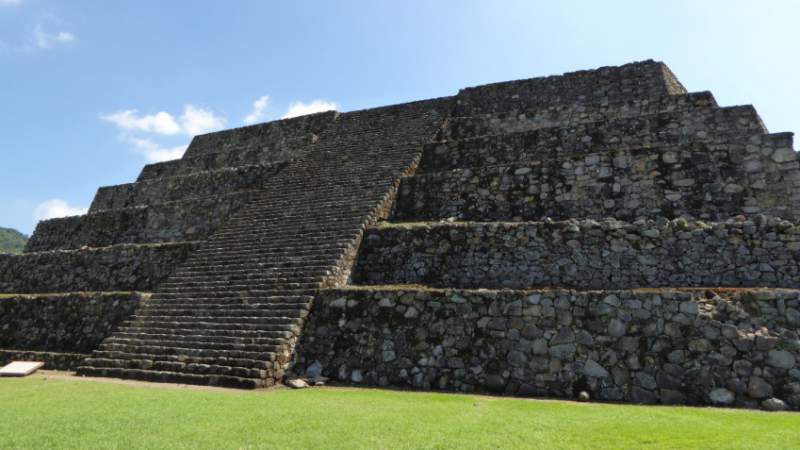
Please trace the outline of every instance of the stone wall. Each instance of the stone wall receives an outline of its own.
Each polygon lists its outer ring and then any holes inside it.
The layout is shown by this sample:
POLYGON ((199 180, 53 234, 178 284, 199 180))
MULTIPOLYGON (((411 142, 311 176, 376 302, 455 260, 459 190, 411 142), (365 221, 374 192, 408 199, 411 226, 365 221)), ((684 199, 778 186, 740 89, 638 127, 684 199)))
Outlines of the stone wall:
POLYGON ((260 188, 264 183, 266 179, 278 173, 286 164, 280 163, 269 165, 252 165, 226 168, 210 171, 200 172, 188 175, 150 180, 99 188, 90 209, 90 213, 102 210, 116 209, 175 201, 191 198, 217 196, 231 194, 237 191, 260 188))
POLYGON ((97 348, 104 339, 123 321, 129 318, 135 310, 147 297, 142 294, 126 292, 114 293, 82 293, 39 296, 26 296, 0 297, 0 348, 44 352, 88 353, 97 348))
POLYGON ((502 112, 473 116, 456 116, 448 119, 439 136, 441 140, 457 140, 473 138, 479 136, 521 132, 543 128, 576 126, 585 123, 619 120, 661 113, 687 111, 699 106, 717 105, 710 93, 703 92, 690 94, 673 95, 651 98, 632 98, 627 100, 609 103, 586 103, 582 102, 550 104, 522 112, 502 112))
POLYGON ((13 293, 42 293, 88 291, 150 291, 170 274, 199 245, 195 242, 187 243, 155 245, 121 245, 109 247, 64 251, 41 252, 18 255, 0 254, 0 292, 13 293))
POLYGON ((575 398, 579 391, 587 391, 595 400, 675 404, 711 404, 756 407, 767 399, 766 407, 785 405, 800 410, 800 294, 796 291, 753 290, 740 292, 691 290, 584 292, 565 290, 530 291, 361 289, 323 290, 316 300, 298 350, 297 373, 319 374, 357 384, 449 390, 465 392, 488 391, 517 395, 575 398))
POLYGON ((527 288, 535 286, 550 286, 605 289, 665 286, 753 286, 800 287, 800 224, 759 216, 752 220, 739 219, 718 223, 689 222, 684 219, 628 222, 583 220, 506 223, 446 223, 381 225, 367 231, 352 275, 356 284, 421 284, 444 287, 495 288, 527 288))
POLYGON ((184 176, 199 172, 216 170, 227 167, 236 167, 248 165, 280 165, 308 151, 308 145, 304 140, 302 144, 303 149, 282 149, 278 152, 262 150, 257 148, 238 152, 216 152, 200 154, 196 157, 150 164, 144 167, 137 180, 142 181, 175 176, 184 176))
POLYGON ((504 113, 516 111, 521 112, 545 105, 576 102, 589 103, 602 103, 637 98, 652 98, 666 95, 685 94, 686 90, 664 64, 651 60, 614 67, 605 67, 594 70, 580 71, 553 76, 490 84, 463 89, 459 92, 454 116, 471 116, 499 112, 504 113))
POLYGON ((792 219, 800 217, 800 171, 795 153, 784 135, 754 135, 735 143, 698 143, 627 149, 602 148, 589 150, 580 155, 544 154, 537 159, 431 173, 424 173, 405 179, 400 191, 396 220, 435 220, 453 217, 462 220, 533 220, 549 217, 556 219, 614 217, 620 219, 693 217, 708 220, 724 220, 739 214, 768 214, 792 219))
POLYGON ((539 160, 545 158, 571 158, 606 151, 691 143, 728 143, 749 138, 766 132, 753 108, 749 106, 719 108, 706 104, 697 104, 684 111, 674 111, 631 117, 614 121, 586 122, 571 126, 540 128, 521 132, 496 135, 486 135, 454 141, 442 141, 426 145, 418 173, 473 167, 512 161, 518 162, 539 160))
POLYGON ((43 221, 38 224, 35 232, 27 244, 26 251, 32 252, 80 248, 84 246, 99 247, 128 243, 178 242, 205 239, 253 197, 256 191, 243 191, 234 194, 162 203, 148 206, 102 211, 92 214, 54 219, 43 221))
MULTIPOLYGON (((237 153, 256 149, 279 155, 287 148, 302 149, 303 145, 297 145, 297 139, 307 144, 313 142, 314 136, 324 131, 328 126, 339 114, 334 111, 319 113, 217 132, 196 136, 192 141, 185 154, 184 158, 194 158, 204 154, 219 152, 226 152, 237 153)), ((284 160, 286 156, 282 155, 274 161, 284 160)))

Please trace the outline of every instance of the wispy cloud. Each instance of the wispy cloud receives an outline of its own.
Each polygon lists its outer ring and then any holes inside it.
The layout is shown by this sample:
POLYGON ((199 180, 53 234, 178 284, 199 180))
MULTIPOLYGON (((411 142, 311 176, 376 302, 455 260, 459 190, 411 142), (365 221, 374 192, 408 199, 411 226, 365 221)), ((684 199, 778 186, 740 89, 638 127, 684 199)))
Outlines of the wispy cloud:
POLYGON ((14 6, 18 5, 22 3, 21 0, 0 0, 0 6, 14 6))
POLYGON ((127 140, 133 145, 137 152, 141 153, 145 158, 148 163, 154 163, 177 159, 181 158, 187 149, 187 145, 182 145, 171 147, 163 147, 149 139, 145 139, 132 137, 128 137, 127 140))
POLYGON ((285 119, 310 114, 337 109, 337 103, 324 100, 315 100, 310 103, 295 102, 291 104, 286 114, 281 118, 285 119))
POLYGON ((149 115, 140 115, 136 109, 122 110, 112 113, 99 116, 102 120, 113 123, 123 130, 138 131, 167 135, 185 134, 194 135, 206 133, 224 128, 227 119, 216 115, 212 110, 199 108, 189 104, 184 107, 183 113, 178 120, 172 114, 162 111, 149 115))
POLYGON ((132 130, 148 132, 167 135, 179 134, 183 131, 181 127, 171 114, 162 111, 151 115, 139 116, 136 109, 124 110, 105 115, 101 115, 101 119, 113 123, 124 130, 132 130))
POLYGON ((253 102, 253 107, 251 113, 247 115, 244 119, 244 124, 249 125, 256 123, 262 120, 264 116, 265 111, 268 105, 269 97, 267 96, 262 96, 253 102))
POLYGON ((226 119, 216 115, 209 109, 198 108, 191 105, 186 105, 184 112, 180 119, 181 126, 186 134, 191 135, 197 135, 219 130, 225 127, 226 119))
MULTIPOLYGON (((113 124, 121 130, 121 139, 131 145, 134 151, 144 156, 145 160, 150 163, 177 159, 182 157, 189 144, 174 145, 161 143, 155 136, 192 136, 216 131, 225 128, 227 120, 224 116, 217 115, 212 109, 186 104, 180 117, 165 111, 148 114, 141 114, 138 109, 124 109, 108 114, 100 114, 99 119, 113 124)), ((286 114, 281 118, 288 118, 336 109, 337 105, 335 102, 317 99, 309 103, 299 102, 291 103, 286 114)), ((265 119, 270 97, 265 95, 258 98, 253 102, 251 111, 242 119, 247 126, 265 119)))
POLYGON ((100 119, 115 125, 122 131, 121 139, 133 146, 133 150, 142 155, 148 163, 161 162, 181 158, 189 144, 173 145, 164 145, 149 137, 144 137, 136 134, 145 133, 164 136, 185 135, 192 136, 220 130, 225 127, 226 119, 216 114, 210 109, 203 108, 188 104, 184 106, 183 113, 177 118, 173 115, 165 111, 143 115, 136 109, 121 110, 110 114, 101 114, 100 119))
POLYGON ((66 31, 59 31, 54 33, 50 33, 44 30, 43 26, 40 24, 34 28, 34 42, 37 48, 42 49, 50 49, 59 45, 68 44, 76 41, 77 39, 74 34, 66 31))
POLYGON ((39 221, 48 219, 87 214, 88 208, 84 207, 76 207, 61 199, 56 198, 47 200, 41 203, 35 208, 34 215, 35 220, 39 221))

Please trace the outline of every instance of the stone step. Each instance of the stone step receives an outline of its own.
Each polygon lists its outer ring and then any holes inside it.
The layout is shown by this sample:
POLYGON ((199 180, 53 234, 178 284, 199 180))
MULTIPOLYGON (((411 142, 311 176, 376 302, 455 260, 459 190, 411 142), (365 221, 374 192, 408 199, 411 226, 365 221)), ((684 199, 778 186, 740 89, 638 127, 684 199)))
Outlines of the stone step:
POLYGON ((275 363, 276 358, 269 360, 250 359, 242 358, 212 357, 197 357, 185 355, 156 355, 144 353, 113 351, 106 351, 98 350, 92 355, 93 361, 98 367, 108 365, 102 362, 98 363, 97 360, 148 361, 152 363, 157 361, 162 362, 192 364, 207 366, 224 366, 233 367, 252 368, 264 370, 274 370, 276 366, 275 363))
POLYGON ((307 213, 300 213, 296 216, 275 216, 269 217, 263 216, 250 220, 238 217, 226 226, 226 233, 236 234, 244 230, 258 230, 278 232, 296 230, 300 228, 305 232, 310 230, 331 231, 339 229, 334 227, 349 226, 356 226, 368 219, 371 211, 362 211, 354 213, 345 213, 334 211, 327 214, 317 214, 312 217, 308 217, 307 213), (332 227, 332 230, 327 230, 323 227, 332 227))
POLYGON ((297 314, 293 316, 263 315, 265 316, 231 316, 209 315, 203 316, 196 314, 183 316, 173 315, 168 316, 162 315, 133 315, 128 323, 133 326, 142 326, 157 322, 171 322, 177 324, 198 324, 207 322, 211 324, 224 324, 228 326, 235 323, 238 327, 241 324, 264 325, 294 325, 300 323, 302 317, 297 314))
POLYGON ((220 301, 216 299, 195 299, 184 301, 176 301, 161 299, 148 301, 140 310, 156 311, 162 309, 203 309, 208 310, 215 309, 238 308, 259 308, 270 309, 293 308, 301 308, 308 309, 311 300, 303 299, 273 297, 271 298, 254 298, 251 300, 233 299, 220 301))
POLYGON ((257 270, 266 271, 272 269, 283 269, 292 270, 296 268, 326 268, 333 267, 340 258, 342 254, 332 254, 321 258, 316 258, 309 256, 305 256, 301 258, 269 258, 265 259, 257 257, 242 258, 238 261, 226 261, 219 263, 215 263, 208 259, 204 261, 196 260, 190 260, 181 266, 181 271, 202 271, 206 270, 215 271, 236 270, 257 270))
POLYGON ((191 286, 215 286, 226 287, 232 284, 238 285, 243 283, 262 284, 278 284, 283 285, 287 283, 318 283, 323 280, 323 276, 311 276, 303 274, 298 274, 286 276, 277 276, 253 271, 252 273, 240 275, 230 275, 216 276, 206 275, 184 276, 173 276, 166 282, 161 284, 160 287, 191 286))
POLYGON ((239 299, 257 297, 286 296, 289 295, 313 295, 316 291, 316 289, 301 290, 271 289, 267 290, 261 289, 249 289, 238 291, 228 289, 218 290, 186 290, 178 292, 165 292, 159 291, 153 294, 151 300, 170 299, 181 298, 190 300, 196 298, 214 298, 239 299))
POLYGON ((207 252, 217 252, 221 250, 232 252, 239 252, 243 250, 248 250, 259 251, 265 253, 291 253, 295 251, 326 250, 339 250, 349 248, 356 239, 350 236, 345 237, 341 235, 315 240, 310 238, 304 241, 299 239, 287 239, 282 246, 281 241, 277 238, 273 238, 263 241, 258 239, 244 240, 234 243, 230 243, 220 242, 215 239, 205 244, 196 254, 203 254, 207 252))
POLYGON ((222 375, 200 375, 163 371, 156 371, 133 369, 127 369, 115 367, 97 368, 89 366, 78 367, 77 373, 82 376, 107 377, 130 379, 154 382, 192 384, 248 389, 267 387, 275 383, 268 377, 264 379, 234 377, 222 375))
POLYGON ((206 266, 202 268, 193 268, 187 269, 182 267, 174 272, 171 278, 176 279, 198 277, 220 277, 229 276, 233 277, 242 276, 246 276, 253 273, 278 276, 294 276, 299 275, 325 277, 333 274, 333 269, 330 264, 320 265, 303 265, 291 267, 277 267, 259 264, 248 265, 242 267, 245 268, 232 269, 227 266, 206 266))
POLYGON ((178 356, 182 355, 198 357, 213 358, 224 357, 242 359, 251 359, 269 361, 277 359, 277 355, 268 346, 264 346, 265 350, 241 350, 230 348, 199 348, 188 346, 173 346, 103 343, 98 349, 102 351, 115 351, 129 353, 143 353, 155 355, 171 355, 178 356))
POLYGON ((121 329, 171 330, 190 329, 207 333, 212 331, 225 332, 234 332, 238 331, 251 332, 295 332, 298 328, 298 321, 286 321, 283 323, 247 323, 227 322, 203 321, 191 322, 181 321, 165 320, 152 318, 145 323, 140 321, 132 320, 125 321, 121 325, 121 329))
POLYGON ((128 369, 163 371, 201 375, 223 375, 228 376, 261 379, 267 377, 270 371, 265 369, 248 367, 235 366, 231 366, 220 364, 208 364, 188 363, 180 361, 171 361, 140 359, 122 359, 100 358, 95 357, 86 362, 96 368, 107 368, 120 367, 128 369))
POLYGON ((243 291, 249 289, 256 289, 260 290, 275 289, 291 290, 296 289, 315 289, 320 287, 322 283, 323 279, 315 279, 312 281, 301 282, 288 280, 267 279, 262 281, 258 280, 226 281, 188 282, 167 282, 159 285, 159 292, 173 292, 214 290, 212 291, 226 290, 243 291))
POLYGON ((152 294, 146 305, 150 306, 167 304, 184 303, 188 305, 213 304, 219 305, 226 304, 231 305, 242 304, 246 305, 251 304, 306 304, 312 301, 314 297, 310 295, 279 295, 257 296, 234 297, 222 299, 210 297, 194 297, 180 301, 169 298, 161 298, 157 292, 156 294, 152 294))
POLYGON ((275 230, 269 227, 246 229, 236 232, 215 235, 205 244, 208 246, 226 246, 244 242, 265 245, 287 242, 290 247, 293 244, 302 244, 306 242, 312 243, 315 245, 324 245, 335 241, 339 241, 345 239, 351 239, 354 234, 360 227, 354 230, 352 226, 344 226, 340 229, 311 231, 300 228, 281 230, 275 230))
POLYGON ((150 302, 143 307, 136 311, 138 315, 195 315, 195 313, 202 315, 206 314, 219 313, 220 317, 225 316, 240 314, 262 316, 269 316, 270 314, 290 311, 297 313, 302 310, 309 310, 309 302, 300 303, 296 302, 266 303, 217 303, 209 304, 205 307, 201 304, 189 304, 185 308, 171 303, 150 302))
POLYGON ((125 326, 120 328, 115 335, 119 335, 120 337, 146 335, 169 336, 214 336, 240 338, 260 338, 289 339, 293 337, 292 331, 286 330, 281 331, 275 330, 253 330, 231 329, 202 329, 180 328, 136 327, 129 327, 125 326))
POLYGON ((100 349, 107 349, 111 346, 142 347, 185 347, 209 350, 223 350, 257 352, 278 352, 286 341, 285 339, 273 339, 269 338, 257 339, 252 342, 245 338, 201 337, 187 336, 145 337, 129 338, 115 334, 107 339, 100 345, 100 349))
POLYGON ((239 253, 228 253, 224 252, 200 254, 192 256, 183 267, 191 267, 221 265, 225 263, 251 262, 270 263, 277 265, 288 262, 297 261, 304 261, 310 264, 316 264, 329 261, 333 264, 340 259, 345 250, 322 250, 318 251, 298 252, 286 254, 261 254, 257 252, 239 253))
POLYGON ((534 161, 546 158, 570 158, 592 154, 652 146, 675 145, 696 142, 718 143, 747 142, 750 136, 767 133, 752 105, 721 108, 710 106, 704 106, 685 111, 673 111, 642 116, 627 117, 616 120, 606 120, 563 127, 550 127, 512 133, 489 135, 455 141, 447 141, 427 144, 416 174, 524 161, 534 161))
POLYGON ((155 306, 147 306, 138 310, 136 314, 137 317, 152 316, 201 316, 234 317, 240 316, 251 317, 304 317, 307 312, 308 305, 299 303, 285 303, 273 304, 269 303, 253 304, 234 304, 226 305, 222 308, 216 308, 202 309, 197 307, 181 309, 177 309, 170 305, 165 305, 159 308, 157 302, 155 306))

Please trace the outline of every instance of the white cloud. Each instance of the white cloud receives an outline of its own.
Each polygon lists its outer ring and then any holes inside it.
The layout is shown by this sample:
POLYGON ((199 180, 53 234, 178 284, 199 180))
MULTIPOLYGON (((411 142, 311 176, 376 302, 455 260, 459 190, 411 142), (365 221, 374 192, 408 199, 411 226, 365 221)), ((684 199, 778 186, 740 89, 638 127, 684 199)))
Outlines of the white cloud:
POLYGON ((113 123, 124 130, 131 131, 140 131, 165 135, 172 135, 181 134, 194 135, 206 133, 224 128, 226 122, 225 118, 217 116, 211 110, 199 108, 189 104, 184 107, 184 112, 177 121, 172 114, 163 111, 149 115, 140 116, 137 109, 123 110, 100 116, 102 120, 113 123))
POLYGON ((180 119, 181 125, 185 133, 191 135, 197 135, 219 130, 225 127, 226 120, 222 117, 216 116, 211 110, 207 109, 197 108, 191 105, 186 105, 183 114, 180 119))
POLYGON ((35 210, 34 214, 34 218, 38 221, 56 218, 86 214, 89 208, 81 207, 75 207, 70 205, 65 201, 61 199, 50 199, 38 205, 35 210))
POLYGON ((250 125, 259 122, 263 117, 268 104, 269 96, 262 96, 255 101, 254 100, 252 112, 244 118, 244 125, 250 125))
POLYGON ((337 107, 336 103, 323 100, 315 100, 308 104, 301 102, 296 102, 291 104, 286 114, 282 117, 283 119, 321 112, 332 110, 335 110, 337 107))
POLYGON ((127 140, 134 145, 136 151, 145 156, 147 162, 151 163, 167 161, 181 158, 185 152, 188 146, 186 145, 181 145, 173 147, 162 147, 156 143, 149 139, 142 139, 133 137, 129 137, 127 140))
POLYGON ((116 124, 117 126, 126 130, 134 130, 169 135, 177 134, 183 131, 181 127, 171 114, 162 111, 152 115, 138 116, 138 110, 133 109, 129 110, 125 110, 106 115, 101 115, 101 119, 116 124))
POLYGON ((0 0, 0 6, 13 6, 21 4, 21 0, 0 0))
POLYGON ((65 44, 73 42, 77 40, 76 36, 70 32, 62 31, 55 33, 49 33, 45 31, 41 25, 37 25, 34 31, 34 38, 36 46, 41 49, 49 49, 61 44, 65 44))

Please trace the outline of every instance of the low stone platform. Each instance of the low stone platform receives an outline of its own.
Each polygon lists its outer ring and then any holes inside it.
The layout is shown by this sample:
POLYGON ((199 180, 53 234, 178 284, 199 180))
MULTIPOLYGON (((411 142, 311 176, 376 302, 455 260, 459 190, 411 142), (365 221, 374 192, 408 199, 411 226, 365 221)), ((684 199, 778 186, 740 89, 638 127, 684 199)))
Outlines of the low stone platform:
POLYGON ((486 391, 517 395, 575 398, 580 391, 586 391, 596 400, 667 404, 756 406, 774 396, 793 408, 800 408, 800 290, 766 289, 658 289, 583 291, 558 289, 536 290, 491 290, 433 289, 416 286, 383 286, 324 290, 317 297, 302 339, 296 372, 319 371, 326 377, 360 384, 474 392, 486 391))
POLYGON ((121 322, 129 318, 135 310, 146 302, 148 294, 130 292, 85 292, 57 294, 0 294, 0 364, 16 360, 45 361, 45 368, 53 370, 71 370, 77 368, 82 360, 119 326, 121 322))

